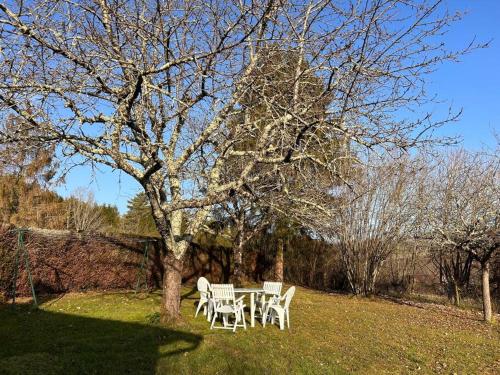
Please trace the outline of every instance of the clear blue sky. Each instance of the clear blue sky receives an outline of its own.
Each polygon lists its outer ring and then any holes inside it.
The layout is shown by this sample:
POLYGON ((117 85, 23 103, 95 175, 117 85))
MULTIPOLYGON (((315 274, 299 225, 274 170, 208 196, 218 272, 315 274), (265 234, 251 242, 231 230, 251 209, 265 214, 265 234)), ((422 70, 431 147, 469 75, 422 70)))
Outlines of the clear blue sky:
MULTIPOLYGON (((465 18, 453 27, 446 37, 446 43, 449 48, 461 48, 476 37, 478 41, 492 40, 489 48, 476 51, 461 58, 461 62, 444 64, 430 77, 429 94, 435 94, 444 102, 436 112, 437 114, 450 106, 456 110, 463 109, 463 113, 459 121, 441 130, 441 134, 462 136, 463 146, 469 149, 478 149, 485 145, 494 146, 492 136, 493 128, 500 134, 500 0, 448 0, 448 9, 468 11, 465 18)), ((127 201, 142 189, 134 180, 123 173, 115 172, 106 167, 102 167, 97 171, 84 167, 77 167, 67 176, 65 184, 57 187, 57 192, 63 196, 67 196, 78 187, 85 187, 94 192, 97 202, 116 205, 123 214, 126 210, 127 201)))

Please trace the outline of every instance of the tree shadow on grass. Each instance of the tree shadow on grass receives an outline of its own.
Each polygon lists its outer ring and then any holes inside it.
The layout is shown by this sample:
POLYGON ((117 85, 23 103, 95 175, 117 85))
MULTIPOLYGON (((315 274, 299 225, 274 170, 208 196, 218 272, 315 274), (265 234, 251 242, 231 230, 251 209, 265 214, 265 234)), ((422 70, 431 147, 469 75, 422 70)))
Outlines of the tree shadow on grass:
POLYGON ((199 296, 195 294, 199 293, 198 292, 197 288, 194 288, 181 295, 181 303, 186 300, 190 300, 190 306, 191 304, 194 310, 192 311, 195 311, 197 307, 199 299, 199 296))
POLYGON ((184 299, 189 299, 198 300, 199 298, 199 296, 198 296, 191 298, 194 295, 199 292, 198 291, 196 287, 194 288, 193 288, 187 292, 181 295, 181 301, 186 300, 184 299))
POLYGON ((0 374, 154 374, 159 360, 166 357, 174 364, 178 356, 196 349, 202 340, 202 336, 159 326, 100 319, 32 309, 27 305, 19 305, 14 308, 0 304, 0 374))

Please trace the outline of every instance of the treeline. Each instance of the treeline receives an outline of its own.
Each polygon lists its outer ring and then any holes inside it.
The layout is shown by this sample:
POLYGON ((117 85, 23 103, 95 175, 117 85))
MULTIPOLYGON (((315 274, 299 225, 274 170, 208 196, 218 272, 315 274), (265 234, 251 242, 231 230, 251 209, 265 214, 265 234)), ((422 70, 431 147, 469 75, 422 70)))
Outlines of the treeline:
POLYGON ((139 193, 128 201, 127 212, 121 216, 117 207, 109 204, 97 204, 92 193, 82 188, 75 191, 67 198, 62 197, 47 187, 46 181, 16 173, 5 173, 0 175, 0 224, 5 225, 11 225, 18 227, 39 228, 80 232, 97 232, 115 234, 123 233, 150 236, 158 235, 147 199, 144 193, 139 193))
MULTIPOLYGON (((226 202, 213 205, 201 231, 195 236, 187 238, 191 248, 203 254, 212 253, 210 264, 217 264, 219 281, 240 283, 247 279, 258 281, 268 278, 281 279, 318 289, 347 291, 356 294, 370 295, 381 291, 404 293, 423 292, 446 295, 455 305, 460 305, 463 297, 479 298, 483 294, 483 304, 491 305, 488 292, 491 286, 494 301, 499 299, 499 207, 499 157, 483 152, 474 153, 461 150, 431 157, 367 160, 365 165, 342 165, 351 170, 348 183, 338 182, 326 197, 321 191, 322 171, 317 171, 311 186, 293 184, 294 193, 301 199, 287 200, 292 185, 281 192, 258 195, 234 195, 226 202), (304 202, 315 202, 309 208, 304 202)), ((19 154, 5 147, 0 172, 0 219, 2 224, 18 227, 64 230, 82 234, 96 233, 114 235, 122 234, 155 237, 159 237, 147 195, 141 192, 129 200, 126 213, 122 216, 114 206, 97 204, 92 194, 84 189, 77 190, 69 198, 64 198, 47 188, 58 167, 53 161, 51 149, 27 149, 19 154)), ((191 256, 189 269, 195 269, 200 260, 191 256)), ((194 217, 186 215, 181 225, 186 228, 194 217)), ((291 169, 288 184, 294 175, 291 169)))
MULTIPOLYGON (((7 226, 61 230, 68 230, 80 233, 98 232, 114 234, 125 233, 143 235, 158 235, 144 194, 139 194, 130 200, 128 206, 128 212, 121 216, 116 206, 105 204, 97 204, 92 193, 81 187, 73 192, 65 199, 49 188, 56 183, 64 183, 64 168, 59 164, 54 145, 42 145, 32 141, 28 141, 19 147, 6 144, 0 145, 0 224, 7 226)), ((19 123, 19 118, 10 115, 1 124, 3 129, 11 129, 19 123)))
POLYGON ((94 231, 115 232, 120 230, 121 217, 116 207, 106 204, 102 205, 96 204, 91 193, 78 192, 67 198, 63 198, 56 193, 43 186, 37 181, 28 181, 21 176, 11 175, 2 175, 0 179, 0 219, 3 224, 19 227, 26 227, 62 230, 69 230, 77 232, 90 232, 94 231))

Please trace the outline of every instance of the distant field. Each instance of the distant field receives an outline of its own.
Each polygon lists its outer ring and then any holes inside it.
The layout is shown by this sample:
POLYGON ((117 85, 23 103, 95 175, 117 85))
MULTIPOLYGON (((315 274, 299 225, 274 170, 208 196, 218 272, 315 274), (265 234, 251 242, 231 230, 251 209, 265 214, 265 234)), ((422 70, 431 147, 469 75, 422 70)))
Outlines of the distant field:
POLYGON ((201 316, 193 318, 196 295, 186 288, 182 305, 184 324, 175 328, 162 327, 156 323, 160 296, 156 294, 110 293, 71 294, 44 302, 39 311, 32 311, 27 305, 15 307, 0 304, 0 374, 261 374, 344 374, 349 373, 372 374, 391 373, 500 374, 500 325, 488 326, 479 321, 481 315, 467 311, 430 306, 422 308, 404 305, 379 299, 362 299, 339 295, 331 295, 299 288, 291 306, 291 330, 283 332, 272 326, 263 327, 258 323, 254 329, 239 330, 234 334, 228 331, 210 330, 208 322, 201 316))

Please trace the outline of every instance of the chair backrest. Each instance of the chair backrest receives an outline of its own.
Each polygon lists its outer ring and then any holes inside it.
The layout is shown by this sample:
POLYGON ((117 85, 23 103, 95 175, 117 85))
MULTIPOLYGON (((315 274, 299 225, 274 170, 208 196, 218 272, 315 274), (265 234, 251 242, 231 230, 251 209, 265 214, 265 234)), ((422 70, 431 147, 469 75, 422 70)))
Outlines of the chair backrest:
POLYGON ((234 288, 233 284, 212 284, 211 287, 213 298, 217 301, 229 300, 229 301, 234 303, 235 299, 234 288))
POLYGON ((286 292, 283 297, 284 297, 285 300, 284 307, 286 309, 288 308, 293 297, 295 292, 295 286, 291 286, 286 292))
POLYGON ((201 295, 205 297, 208 297, 208 293, 210 289, 210 284, 206 278, 204 277, 200 277, 197 282, 197 288, 201 295))
POLYGON ((278 295, 278 296, 281 295, 282 283, 280 282, 271 282, 268 281, 264 282, 263 288, 266 293, 278 295))

